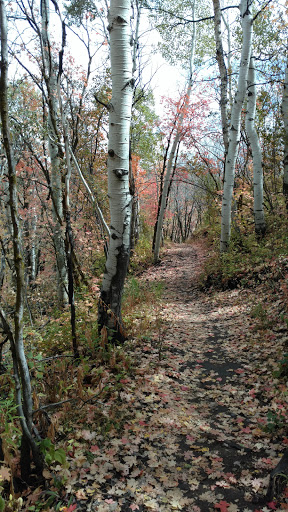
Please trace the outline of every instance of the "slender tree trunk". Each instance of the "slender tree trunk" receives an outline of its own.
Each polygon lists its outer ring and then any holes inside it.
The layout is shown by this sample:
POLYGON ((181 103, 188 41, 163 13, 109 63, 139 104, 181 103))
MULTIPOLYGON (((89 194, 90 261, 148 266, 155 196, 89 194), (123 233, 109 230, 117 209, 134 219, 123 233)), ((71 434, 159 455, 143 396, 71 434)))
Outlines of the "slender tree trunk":
MULTIPOLYGON (((222 129, 223 139, 225 151, 225 160, 228 151, 229 139, 228 134, 229 130, 228 119, 228 79, 227 70, 225 62, 224 55, 222 40, 221 21, 221 15, 220 0, 213 0, 214 14, 214 28, 216 47, 216 57, 218 65, 220 76, 220 108, 222 125, 222 129)), ((224 174, 225 176, 225 169, 224 174)))
POLYGON ((132 162, 132 156, 130 153, 129 158, 129 189, 132 200, 131 209, 131 219, 130 242, 130 248, 132 253, 139 239, 139 203, 133 171, 132 162))
POLYGON ((221 225, 221 234, 220 251, 225 253, 228 249, 231 233, 231 216, 232 200, 234 184, 235 168, 238 147, 240 140, 240 135, 241 113, 245 97, 247 78, 251 52, 253 30, 252 25, 253 20, 251 10, 253 0, 241 0, 240 5, 240 12, 242 24, 243 39, 237 89, 231 115, 231 124, 229 132, 229 144, 225 167, 225 174, 223 196, 222 202, 221 225))
MULTIPOLYGON (((158 263, 159 259, 160 247, 162 236, 162 232, 163 224, 167 201, 168 192, 173 164, 178 145, 180 143, 181 135, 181 131, 184 119, 185 112, 185 108, 189 103, 190 100, 193 82, 194 64, 194 59, 196 39, 196 23, 193 24, 193 29, 191 45, 189 79, 188 81, 186 94, 182 110, 179 117, 178 124, 170 152, 165 175, 162 193, 160 209, 157 221, 157 229, 155 238, 154 255, 154 263, 158 263)), ((195 13, 195 0, 194 0, 192 6, 192 19, 194 19, 195 13)))
POLYGON ((98 326, 105 340, 106 334, 116 341, 123 341, 126 337, 122 323, 121 314, 121 302, 124 284, 128 266, 130 254, 131 197, 129 189, 129 149, 130 127, 133 89, 130 23, 130 13, 131 5, 130 0, 111 0, 108 18, 109 23, 112 88, 112 96, 109 112, 108 182, 108 191, 111 221, 109 246, 99 303, 98 316, 98 326))
POLYGON ((57 88, 57 78, 54 60, 52 56, 49 33, 49 19, 50 13, 49 4, 49 0, 41 0, 41 13, 42 21, 41 32, 42 56, 44 79, 46 84, 48 109, 48 130, 49 152, 51 163, 51 192, 53 195, 52 201, 53 227, 53 239, 56 257, 58 289, 58 297, 60 305, 64 306, 68 304, 68 275, 66 261, 64 238, 62 231, 63 227, 62 180, 62 162, 64 157, 60 142, 60 137, 57 122, 59 110, 57 88))
POLYGON ((254 196, 254 211, 255 231, 257 235, 264 235, 266 228, 265 223, 263 203, 263 178, 262 155, 258 135, 255 126, 256 100, 255 71, 254 59, 251 55, 247 81, 247 111, 245 124, 249 142, 251 147, 253 162, 253 174, 254 196))
POLYGON ((232 72, 231 57, 232 53, 231 46, 231 30, 229 20, 228 21, 223 13, 222 14, 222 19, 224 23, 225 27, 227 31, 227 48, 228 52, 227 59, 227 67, 226 65, 227 71, 228 87, 229 105, 231 111, 232 109, 233 100, 232 93, 232 72))
POLYGON ((33 458, 38 476, 42 477, 43 462, 37 446, 32 435, 32 411, 33 405, 31 384, 28 366, 24 351, 23 330, 23 321, 25 277, 21 243, 21 231, 18 210, 17 184, 14 158, 9 130, 8 107, 8 56, 7 33, 7 20, 4 0, 0 0, 1 55, 0 100, 0 111, 2 127, 2 134, 7 161, 9 192, 9 202, 12 228, 14 263, 16 279, 16 297, 14 319, 14 335, 3 311, 0 307, 0 315, 2 326, 10 340, 13 362, 17 407, 23 433, 21 447, 21 475, 24 482, 29 482, 30 472, 30 450, 32 450, 33 458))
POLYGON ((282 108, 282 112, 284 128, 284 154, 283 163, 284 167, 283 184, 283 192, 286 204, 287 211, 288 209, 288 53, 287 55, 287 59, 286 63, 285 76, 283 87, 282 108))
MULTIPOLYGON (((158 224, 158 220, 161 207, 162 196, 164 179, 169 152, 172 136, 176 126, 176 120, 175 123, 169 135, 166 148, 165 149, 163 161, 163 167, 160 174, 160 183, 159 190, 157 190, 158 201, 156 219, 154 226, 152 245, 152 252, 154 252, 155 246, 156 237, 158 224)), ((157 182, 157 177, 156 178, 156 184, 157 182)), ((156 175, 157 176, 157 172, 156 175)))

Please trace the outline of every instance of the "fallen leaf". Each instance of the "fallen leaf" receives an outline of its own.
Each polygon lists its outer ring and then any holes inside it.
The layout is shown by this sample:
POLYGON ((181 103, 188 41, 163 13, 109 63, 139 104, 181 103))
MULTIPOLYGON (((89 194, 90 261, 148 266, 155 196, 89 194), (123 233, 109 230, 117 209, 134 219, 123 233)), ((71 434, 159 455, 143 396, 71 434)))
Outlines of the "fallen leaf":
POLYGON ((221 512, 229 512, 228 509, 229 505, 230 504, 225 501, 222 501, 222 499, 219 503, 214 505, 214 508, 219 509, 220 509, 221 512))

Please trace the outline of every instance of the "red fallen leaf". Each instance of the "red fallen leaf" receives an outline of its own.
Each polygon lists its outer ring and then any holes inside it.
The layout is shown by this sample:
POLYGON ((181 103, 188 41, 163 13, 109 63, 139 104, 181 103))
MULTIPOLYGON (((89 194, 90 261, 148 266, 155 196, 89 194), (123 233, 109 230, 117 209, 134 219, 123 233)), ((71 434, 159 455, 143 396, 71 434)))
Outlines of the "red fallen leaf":
POLYGON ((120 383, 126 384, 127 383, 131 381, 128 379, 120 379, 120 383))
POLYGON ((121 440, 122 444, 128 444, 129 442, 129 440, 128 439, 123 437, 121 440))
POLYGON ((275 510, 277 510, 276 502, 272 501, 272 502, 267 503, 267 505, 270 509, 275 510))
POLYGON ((187 386, 181 386, 181 388, 180 389, 184 391, 188 391, 189 389, 189 387, 187 386))
POLYGON ((236 370, 235 369, 235 373, 240 374, 244 373, 245 370, 240 368, 236 370))
POLYGON ((76 510, 77 509, 77 505, 75 504, 73 505, 71 505, 67 508, 66 506, 63 510, 63 512, 72 512, 76 510))
POLYGON ((132 503, 129 508, 134 511, 135 510, 139 510, 139 506, 136 504, 132 503))
POLYGON ((139 422, 139 425, 143 426, 147 426, 147 423, 145 421, 141 420, 139 420, 138 424, 139 422))
POLYGON ((241 429, 241 432, 246 433, 250 433, 251 431, 250 427, 246 427, 246 428, 241 429))
POLYGON ((267 464, 272 464, 273 463, 271 459, 269 458, 262 458, 262 461, 267 464))
POLYGON ((110 499, 105 499, 105 501, 107 504, 111 504, 115 503, 113 499, 112 498, 110 499))
POLYGON ((221 512, 229 512, 227 507, 229 507, 229 503, 226 502, 221 500, 219 503, 214 505, 214 508, 220 509, 221 512))
POLYGON ((99 449, 100 448, 96 445, 93 445, 90 447, 90 451, 93 453, 97 452, 99 449))

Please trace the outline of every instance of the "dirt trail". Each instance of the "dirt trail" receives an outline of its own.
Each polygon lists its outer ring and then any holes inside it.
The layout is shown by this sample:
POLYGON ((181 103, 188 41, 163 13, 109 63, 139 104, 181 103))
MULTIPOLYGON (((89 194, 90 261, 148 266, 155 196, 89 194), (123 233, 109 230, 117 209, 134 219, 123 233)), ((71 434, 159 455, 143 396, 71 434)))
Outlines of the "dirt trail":
POLYGON ((271 469, 275 466, 284 448, 276 437, 263 430, 271 404, 270 382, 272 378, 269 363, 273 369, 275 349, 270 341, 260 349, 258 344, 248 343, 249 325, 247 321, 247 312, 254 292, 234 290, 211 295, 200 292, 195 283, 205 258, 205 251, 201 245, 182 245, 169 248, 160 264, 149 269, 141 278, 145 281, 165 281, 165 287, 159 333, 135 348, 139 371, 134 380, 127 384, 127 391, 121 393, 122 404, 127 408, 127 421, 124 434, 102 442, 101 453, 95 455, 94 463, 103 476, 102 486, 87 506, 87 510, 128 512, 132 510, 170 512, 177 510, 185 512, 208 512, 212 511, 243 512, 286 510, 286 501, 279 507, 274 503, 256 503, 256 496, 265 494, 271 469))

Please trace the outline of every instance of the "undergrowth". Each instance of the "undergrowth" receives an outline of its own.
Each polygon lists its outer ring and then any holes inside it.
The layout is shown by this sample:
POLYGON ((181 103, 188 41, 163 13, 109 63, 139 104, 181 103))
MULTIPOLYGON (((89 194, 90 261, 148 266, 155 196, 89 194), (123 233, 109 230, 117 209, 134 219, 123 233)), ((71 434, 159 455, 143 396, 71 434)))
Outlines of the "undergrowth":
MULTIPOLYGON (((61 311, 53 307, 33 325, 27 325, 24 330, 24 338, 33 389, 34 426, 42 439, 41 446, 45 459, 45 474, 49 481, 49 491, 36 490, 31 498, 28 510, 36 512, 43 510, 66 510, 71 504, 68 497, 63 497, 61 490, 65 481, 66 455, 74 458, 82 440, 75 437, 75 423, 79 432, 97 431, 104 439, 112 431, 122 431, 129 415, 134 414, 122 408, 121 395, 125 390, 128 381, 132 379, 135 372, 135 366, 125 346, 114 346, 109 340, 98 334, 97 315, 97 299, 100 281, 99 274, 103 267, 103 260, 95 263, 97 273, 91 287, 83 285, 77 289, 75 294, 76 310, 76 330, 81 355, 79 361, 74 361, 71 340, 70 310, 61 311), (62 467, 63 477, 55 476, 55 468, 62 467)), ((148 267, 152 261, 150 240, 142 236, 132 258, 123 298, 123 316, 130 338, 136 335, 138 341, 147 338, 152 331, 161 331, 161 298, 164 287, 163 283, 149 284, 142 282, 135 272, 148 267)), ((0 456, 2 449, 3 467, 5 467, 4 479, 0 476, 0 510, 20 510, 23 504, 17 501, 19 465, 19 451, 20 437, 19 420, 14 402, 13 366, 8 351, 3 362, 5 370, 0 376, 0 386, 10 390, 10 394, 4 397, 4 402, 0 404, 0 456)))
POLYGON ((271 215, 267 217, 267 229, 266 234, 262 239, 257 238, 252 226, 248 229, 244 229, 240 227, 232 232, 230 247, 228 252, 220 255, 219 252, 219 237, 214 238, 214 230, 206 231, 210 254, 206 262, 204 270, 201 277, 201 284, 204 289, 212 287, 216 289, 232 289, 238 287, 250 287, 267 280, 276 281, 285 277, 288 271, 288 239, 287 234, 288 224, 286 216, 282 216, 279 221, 279 216, 271 215))

